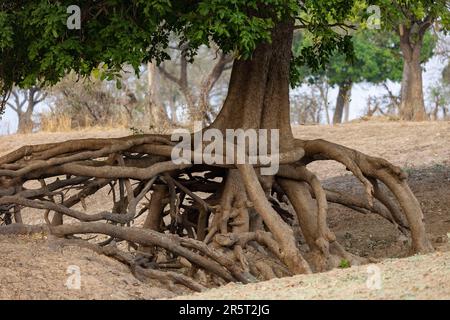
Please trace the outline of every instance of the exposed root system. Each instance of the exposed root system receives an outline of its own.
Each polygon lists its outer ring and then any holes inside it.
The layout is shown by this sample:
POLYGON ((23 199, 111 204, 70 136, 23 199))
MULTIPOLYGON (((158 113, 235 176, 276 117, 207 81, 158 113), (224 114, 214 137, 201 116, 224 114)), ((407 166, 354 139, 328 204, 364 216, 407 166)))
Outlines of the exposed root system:
POLYGON ((176 164, 170 160, 174 144, 168 137, 157 135, 142 135, 116 139, 91 139, 24 147, 0 158, 0 217, 4 226, 0 227, 0 234, 20 234, 46 232, 60 238, 61 244, 85 246, 125 263, 139 279, 156 278, 173 290, 175 283, 196 291, 234 281, 244 283, 296 274, 327 270, 337 266, 344 259, 353 265, 367 261, 345 251, 327 225, 328 202, 338 203, 365 214, 378 214, 395 225, 400 231, 411 238, 412 253, 423 253, 433 250, 425 234, 421 208, 406 182, 406 175, 397 167, 382 159, 371 157, 351 149, 322 140, 303 141, 295 139, 292 149, 283 154, 280 169, 275 176, 261 176, 259 167, 247 164, 233 166, 176 164), (366 193, 365 199, 324 189, 319 180, 307 167, 309 163, 321 160, 333 160, 341 163, 359 179, 366 193), (91 212, 85 200, 105 188, 109 189, 109 205, 100 212, 91 212), (30 226, 22 224, 22 207, 41 209, 47 225, 30 226), (299 251, 299 235, 307 243, 309 250, 305 252, 299 251), (31 180, 39 182, 40 188, 30 189, 24 185, 31 180), (294 224, 300 227, 301 235, 294 233, 294 224))

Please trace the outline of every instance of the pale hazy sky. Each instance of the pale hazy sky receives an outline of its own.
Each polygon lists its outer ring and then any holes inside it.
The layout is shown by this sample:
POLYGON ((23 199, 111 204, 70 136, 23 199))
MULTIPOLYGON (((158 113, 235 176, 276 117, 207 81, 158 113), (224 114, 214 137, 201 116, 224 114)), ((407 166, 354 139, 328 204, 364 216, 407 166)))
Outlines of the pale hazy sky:
MULTIPOLYGON (((369 95, 374 96, 383 94, 385 92, 383 88, 366 83, 354 84, 352 91, 352 96, 350 104, 350 120, 357 118, 363 115, 363 112, 366 106, 366 100, 369 95)), ((442 70, 446 64, 445 59, 435 56, 425 65, 425 70, 423 74, 424 92, 427 99, 428 93, 428 88, 429 88, 439 81, 442 70)), ((17 127, 17 117, 13 111, 8 108, 0 121, 0 135, 2 135, 15 132, 17 127)), ((331 90, 329 100, 332 108, 334 104, 337 94, 337 88, 331 90)), ((393 92, 398 93, 400 89, 400 83, 390 83, 389 86, 393 92)), ((47 107, 42 103, 39 107, 37 112, 47 107)))

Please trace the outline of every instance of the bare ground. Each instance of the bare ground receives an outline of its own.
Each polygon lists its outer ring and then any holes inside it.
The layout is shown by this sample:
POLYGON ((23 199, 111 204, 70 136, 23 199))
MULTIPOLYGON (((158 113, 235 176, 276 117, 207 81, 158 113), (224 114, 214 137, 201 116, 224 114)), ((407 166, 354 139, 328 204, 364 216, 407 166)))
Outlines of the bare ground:
POLYGON ((388 259, 376 265, 379 269, 381 282, 379 288, 369 279, 375 279, 373 266, 357 266, 346 269, 335 269, 325 273, 308 275, 301 275, 246 285, 230 284, 218 289, 212 289, 204 293, 177 297, 177 299, 198 299, 203 300, 215 299, 228 300, 241 299, 245 300, 250 299, 288 300, 311 299, 450 299, 450 253, 437 252, 431 255, 423 256, 414 256, 402 259, 388 259))
MULTIPOLYGON (((185 296, 180 298, 219 299, 288 299, 394 298, 435 298, 450 299, 450 246, 447 239, 450 234, 450 122, 428 122, 418 123, 396 122, 361 122, 332 127, 326 126, 303 126, 295 128, 296 136, 308 139, 322 138, 348 146, 372 155, 383 157, 405 169, 409 174, 409 182, 424 210, 427 232, 438 252, 425 256, 417 256, 400 259, 385 259, 408 256, 407 241, 390 225, 377 216, 356 213, 337 205, 331 205, 329 212, 329 224, 341 243, 351 252, 384 260, 378 264, 382 278, 382 290, 367 290, 367 266, 333 270, 326 273, 285 278, 245 286, 232 284, 197 295, 185 296)), ((156 283, 142 283, 135 279, 128 269, 115 261, 98 255, 86 249, 54 247, 53 241, 41 237, 0 237, 0 299, 145 299, 174 297, 172 293, 157 287, 156 283), (68 276, 67 269, 70 265, 79 265, 82 277, 81 290, 68 290, 65 285, 68 276)), ((122 130, 98 131, 63 133, 43 133, 0 137, 0 155, 24 145, 91 137, 114 137, 128 135, 130 131, 122 130)), ((328 187, 354 193, 363 192, 357 181, 340 165, 330 162, 310 166, 328 187)), ((31 223, 41 221, 43 215, 29 209, 25 222, 31 223)), ((101 198, 91 199, 91 207, 101 202, 101 198)))

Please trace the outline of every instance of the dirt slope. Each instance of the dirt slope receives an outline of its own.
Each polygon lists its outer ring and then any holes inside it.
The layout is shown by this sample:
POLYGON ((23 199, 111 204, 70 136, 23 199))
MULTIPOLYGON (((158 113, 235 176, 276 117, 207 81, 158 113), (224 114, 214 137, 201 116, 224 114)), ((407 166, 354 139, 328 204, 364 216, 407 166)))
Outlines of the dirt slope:
POLYGON ((226 300, 239 299, 273 299, 277 300, 298 299, 450 299, 450 252, 439 252, 425 256, 414 256, 402 259, 392 259, 386 260, 376 265, 357 266, 346 269, 336 269, 325 273, 308 275, 300 275, 292 277, 272 280, 248 285, 230 284, 218 289, 212 289, 204 293, 177 297, 177 299, 222 299, 226 300), (376 286, 376 279, 375 268, 379 268, 380 286, 376 286))
POLYGON ((0 299, 139 299, 151 299, 174 296, 174 294, 166 290, 140 282, 131 274, 128 268, 112 259, 99 255, 88 249, 71 247, 61 248, 41 237, 0 237, 0 299), (68 288, 67 284, 76 284, 71 276, 75 271, 72 266, 78 266, 80 273, 81 286, 68 288))
MULTIPOLYGON (((395 122, 362 122, 333 127, 323 126, 303 126, 295 128, 295 134, 299 137, 310 139, 321 138, 346 145, 372 155, 383 157, 405 169, 410 174, 409 183, 423 207, 429 235, 438 251, 432 255, 390 260, 385 260, 380 264, 383 290, 368 290, 365 284, 367 277, 367 265, 343 270, 334 270, 327 273, 279 279, 247 286, 232 284, 220 289, 214 289, 193 298, 252 298, 271 299, 330 298, 450 298, 450 255, 447 235, 450 231, 450 122, 429 122, 417 123, 395 122)), ((127 269, 111 259, 99 256, 86 249, 58 248, 42 237, 22 237, 18 238, 0 237, 0 299, 54 298, 59 299, 136 299, 167 298, 174 295, 170 292, 160 289, 153 284, 143 284, 134 279, 127 269), (67 268, 71 265, 79 265, 82 277, 81 290, 68 290, 65 285, 67 278, 67 268)), ((332 204, 329 211, 329 224, 347 250, 360 255, 378 258, 407 256, 408 252, 407 243, 391 225, 374 215, 362 215, 332 204)), ((131 134, 126 130, 98 131, 64 133, 41 133, 24 136, 20 135, 0 137, 0 155, 24 145, 91 137, 115 137, 131 134)), ((362 192, 358 182, 339 165, 329 162, 310 166, 328 187, 354 193, 362 192)), ((42 222, 42 214, 29 209, 25 218, 28 223, 42 222)), ((101 202, 101 197, 89 200, 93 206, 101 202)))

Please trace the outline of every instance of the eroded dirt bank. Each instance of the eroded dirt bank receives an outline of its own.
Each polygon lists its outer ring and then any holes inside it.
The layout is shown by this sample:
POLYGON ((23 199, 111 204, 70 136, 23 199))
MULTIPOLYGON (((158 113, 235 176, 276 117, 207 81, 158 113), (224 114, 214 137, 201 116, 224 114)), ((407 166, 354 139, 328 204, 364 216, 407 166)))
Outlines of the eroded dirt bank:
MULTIPOLYGON (((368 277, 367 266, 338 269, 325 273, 274 280, 246 286, 232 284, 197 295, 192 295, 188 298, 263 299, 281 299, 398 298, 404 299, 423 298, 450 299, 450 256, 448 238, 450 231, 450 122, 428 122, 418 123, 396 122, 363 122, 332 127, 324 126, 303 126, 295 128, 295 135, 308 139, 321 138, 346 145, 372 155, 383 157, 408 171, 410 185, 422 205, 425 216, 427 232, 438 252, 431 255, 384 260, 379 264, 382 280, 382 290, 369 290, 365 284, 368 277)), ((174 294, 158 287, 153 283, 145 284, 136 280, 126 267, 115 261, 98 255, 87 249, 53 247, 49 241, 41 236, 28 237, 0 237, 0 299, 138 299, 171 298, 174 294), (67 290, 67 270, 70 265, 80 266, 82 281, 80 290, 67 290)), ((407 256, 408 252, 405 240, 392 226, 376 216, 357 213, 337 205, 330 205, 329 224, 347 250, 360 255, 378 258, 394 258, 407 256)), ((131 134, 128 130, 97 131, 64 133, 40 133, 26 136, 20 135, 0 137, 0 155, 24 145, 91 137, 117 137, 131 134)), ((362 192, 358 182, 339 165, 329 162, 311 166, 328 187, 357 193, 362 192)), ((42 214, 29 209, 25 218, 27 223, 43 223, 42 214)), ((102 203, 100 198, 90 200, 90 208, 95 211, 95 204, 102 203)))

